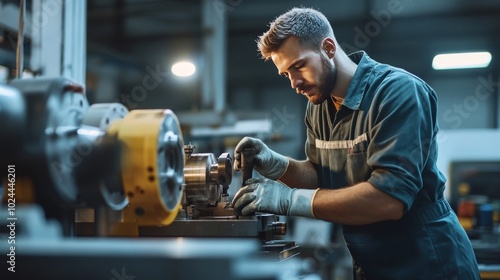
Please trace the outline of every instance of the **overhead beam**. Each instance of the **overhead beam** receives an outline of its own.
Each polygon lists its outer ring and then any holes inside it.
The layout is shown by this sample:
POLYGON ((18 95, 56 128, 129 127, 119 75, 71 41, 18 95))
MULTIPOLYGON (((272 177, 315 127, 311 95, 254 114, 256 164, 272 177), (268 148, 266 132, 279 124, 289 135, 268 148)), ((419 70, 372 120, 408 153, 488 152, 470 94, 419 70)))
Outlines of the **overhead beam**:
POLYGON ((201 103, 203 109, 212 109, 216 112, 221 112, 225 110, 226 84, 226 55, 227 33, 227 21, 225 13, 218 13, 214 8, 212 0, 203 0, 202 5, 202 30, 210 30, 210 32, 206 32, 202 38, 204 57, 203 55, 202 89, 201 103))

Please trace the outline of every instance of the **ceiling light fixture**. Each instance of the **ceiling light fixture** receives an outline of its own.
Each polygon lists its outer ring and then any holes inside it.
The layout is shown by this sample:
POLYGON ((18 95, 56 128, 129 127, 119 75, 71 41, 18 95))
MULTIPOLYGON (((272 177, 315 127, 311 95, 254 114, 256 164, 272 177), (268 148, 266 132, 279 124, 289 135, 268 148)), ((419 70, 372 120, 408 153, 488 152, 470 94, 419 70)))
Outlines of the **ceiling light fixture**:
POLYGON ((436 70, 457 69, 478 68, 482 68, 486 67, 490 64, 492 57, 489 52, 470 52, 466 53, 457 53, 439 54, 434 57, 432 63, 432 67, 436 70))
POLYGON ((177 76, 182 77, 187 77, 192 75, 195 73, 196 69, 195 65, 193 63, 186 61, 181 61, 181 62, 174 63, 171 69, 172 73, 177 76))

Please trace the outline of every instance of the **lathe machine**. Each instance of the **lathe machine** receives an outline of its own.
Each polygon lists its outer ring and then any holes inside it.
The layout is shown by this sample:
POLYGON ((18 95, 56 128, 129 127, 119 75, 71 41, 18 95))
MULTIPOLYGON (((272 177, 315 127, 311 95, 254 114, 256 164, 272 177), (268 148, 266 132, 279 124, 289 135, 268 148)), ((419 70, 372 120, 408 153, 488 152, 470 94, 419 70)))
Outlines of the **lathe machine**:
MULTIPOLYGON (((149 275, 148 279, 161 279, 155 276, 165 269, 140 270, 133 263, 156 263, 169 260, 168 268, 175 272, 181 260, 200 260, 222 262, 227 269, 221 279, 243 279, 234 272, 234 266, 253 263, 263 264, 262 255, 271 256, 275 263, 285 260, 295 262, 292 257, 298 255, 298 248, 293 241, 280 240, 286 232, 286 225, 272 214, 258 214, 248 217, 236 217, 229 203, 228 189, 232 179, 232 158, 227 152, 217 157, 211 153, 196 153, 194 144, 185 144, 177 116, 169 109, 130 110, 118 103, 89 105, 84 93, 84 87, 64 78, 13 80, 9 85, 0 85, 0 154, 1 170, 3 201, 0 216, 4 222, 16 224, 15 231, 3 226, 1 234, 9 237, 14 232, 16 244, 12 247, 6 241, 0 244, 2 255, 15 259, 19 273, 16 277, 32 277, 41 271, 58 279, 70 276, 75 279, 88 279, 101 273, 120 273, 119 259, 130 267, 137 268, 136 275, 149 275), (56 270, 47 269, 47 261, 57 261, 63 268, 56 270), (242 258, 236 257, 235 244, 242 244, 242 258), (89 265, 99 267, 98 263, 104 263, 106 267, 88 272, 89 265), (218 248, 229 253, 216 254, 212 248, 218 248), (76 260, 83 261, 82 265, 75 265, 76 260), (114 270, 106 270, 112 265, 114 270)), ((184 274, 202 278, 206 273, 184 274)), ((277 279, 282 276, 271 274, 268 279, 277 279)), ((213 271, 201 261, 199 266, 213 271)), ((2 268, 2 275, 8 270, 2 268)))

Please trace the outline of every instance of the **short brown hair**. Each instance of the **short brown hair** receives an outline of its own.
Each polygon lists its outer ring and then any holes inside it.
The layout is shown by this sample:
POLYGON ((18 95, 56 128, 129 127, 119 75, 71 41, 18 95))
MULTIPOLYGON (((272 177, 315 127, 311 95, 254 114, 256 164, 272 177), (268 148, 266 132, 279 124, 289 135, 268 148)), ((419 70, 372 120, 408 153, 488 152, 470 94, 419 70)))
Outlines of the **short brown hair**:
POLYGON ((275 20, 271 22, 269 30, 265 32, 256 40, 258 48, 263 59, 268 60, 270 59, 271 54, 279 49, 284 41, 291 36, 297 37, 300 43, 309 48, 319 51, 323 39, 330 36, 330 37, 334 38, 333 30, 327 18, 320 12, 311 8, 294 8, 277 17, 275 20))

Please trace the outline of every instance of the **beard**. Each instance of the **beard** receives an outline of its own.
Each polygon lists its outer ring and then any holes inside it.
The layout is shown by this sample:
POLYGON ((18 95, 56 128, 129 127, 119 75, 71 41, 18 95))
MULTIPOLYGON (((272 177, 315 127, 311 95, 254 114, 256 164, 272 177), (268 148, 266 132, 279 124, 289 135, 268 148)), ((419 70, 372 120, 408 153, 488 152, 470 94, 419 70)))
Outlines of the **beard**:
POLYGON ((330 97, 334 87, 336 83, 337 75, 337 70, 334 64, 331 64, 330 61, 323 57, 321 57, 322 67, 322 74, 320 78, 320 82, 318 86, 319 91, 319 95, 317 99, 310 101, 316 105, 320 104, 330 97))

